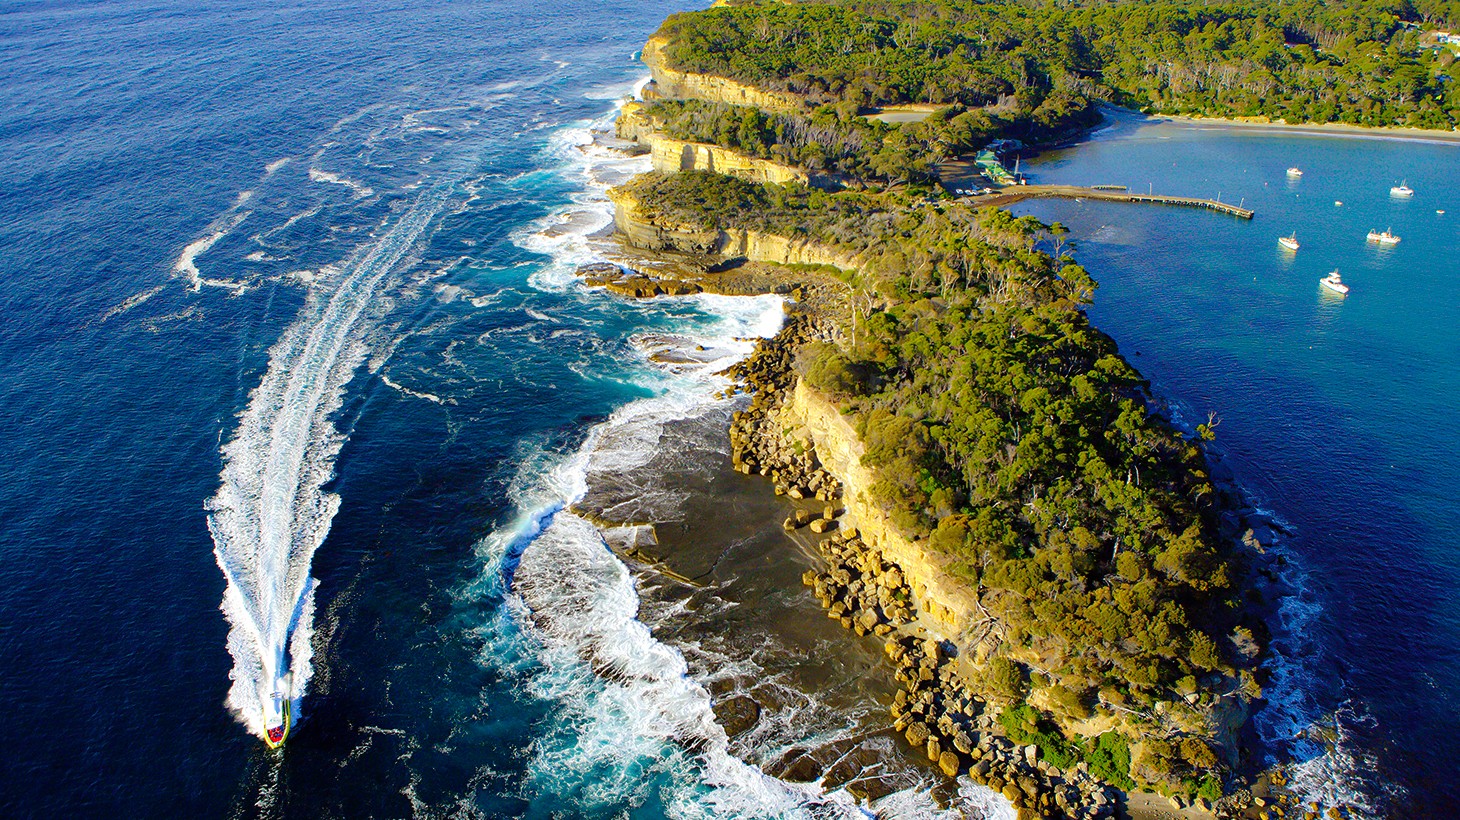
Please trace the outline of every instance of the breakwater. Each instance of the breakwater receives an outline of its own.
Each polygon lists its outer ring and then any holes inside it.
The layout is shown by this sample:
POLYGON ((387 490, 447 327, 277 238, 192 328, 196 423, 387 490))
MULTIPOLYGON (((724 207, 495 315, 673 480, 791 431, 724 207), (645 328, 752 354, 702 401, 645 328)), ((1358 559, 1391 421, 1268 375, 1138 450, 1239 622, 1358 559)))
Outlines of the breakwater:
POLYGON ((1152 204, 1205 209, 1247 220, 1254 218, 1256 212, 1241 206, 1210 199, 1149 193, 1143 195, 1121 190, 1113 190, 1110 186, 1086 187, 1067 185, 1024 185, 1004 189, 992 194, 974 199, 977 204, 1004 207, 1024 200, 1047 198, 1081 199, 1152 204))

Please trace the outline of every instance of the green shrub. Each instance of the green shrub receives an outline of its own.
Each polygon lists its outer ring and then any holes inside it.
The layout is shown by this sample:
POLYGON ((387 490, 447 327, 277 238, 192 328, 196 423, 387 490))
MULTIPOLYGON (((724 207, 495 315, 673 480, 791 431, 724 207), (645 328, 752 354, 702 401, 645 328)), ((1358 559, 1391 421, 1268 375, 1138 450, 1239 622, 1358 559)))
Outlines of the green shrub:
POLYGON ((1085 759, 1092 774, 1104 781, 1111 783, 1127 791, 1135 788, 1135 784, 1130 775, 1131 757, 1129 744, 1124 736, 1113 730, 1097 736, 1086 751, 1085 759))

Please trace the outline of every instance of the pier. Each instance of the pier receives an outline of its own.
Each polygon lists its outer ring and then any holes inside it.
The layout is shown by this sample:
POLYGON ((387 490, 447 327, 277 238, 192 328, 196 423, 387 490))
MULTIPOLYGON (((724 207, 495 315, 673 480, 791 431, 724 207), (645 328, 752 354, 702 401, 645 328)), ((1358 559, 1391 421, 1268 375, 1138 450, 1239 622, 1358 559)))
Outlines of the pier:
POLYGON ((1027 199, 1044 198, 1065 198, 1144 203, 1186 207, 1200 208, 1248 220, 1254 217, 1255 211, 1235 205, 1214 200, 1191 197, 1132 193, 1116 186, 1085 187, 1061 185, 1021 185, 1004 187, 989 194, 972 196, 964 199, 980 205, 1004 206, 1027 199))

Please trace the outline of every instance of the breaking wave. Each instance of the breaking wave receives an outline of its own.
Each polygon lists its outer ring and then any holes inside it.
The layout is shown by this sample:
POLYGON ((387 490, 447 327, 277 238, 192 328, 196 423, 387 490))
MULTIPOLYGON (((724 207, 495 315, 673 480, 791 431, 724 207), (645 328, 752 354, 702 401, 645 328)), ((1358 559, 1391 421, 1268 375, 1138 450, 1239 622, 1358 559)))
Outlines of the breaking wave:
MULTIPOLYGON (((724 368, 751 352, 754 339, 773 335, 782 324, 782 304, 778 296, 730 297, 703 295, 673 300, 692 304, 710 320, 671 335, 673 344, 698 354, 674 358, 673 366, 652 366, 649 353, 658 348, 642 339, 630 340, 643 359, 628 378, 654 394, 625 404, 590 430, 581 448, 562 456, 538 446, 520 454, 518 475, 509 492, 517 511, 514 519, 486 538, 480 549, 486 590, 504 597, 497 622, 484 628, 483 664, 499 666, 534 658, 526 687, 532 695, 554 704, 554 713, 532 745, 522 790, 530 800, 572 805, 582 815, 617 814, 626 806, 651 806, 670 817, 769 817, 854 818, 874 816, 1013 818, 1008 804, 988 790, 961 782, 958 808, 940 808, 926 789, 904 789, 867 808, 846 792, 778 779, 736 755, 727 734, 715 720, 711 698, 680 650, 656 639, 642 617, 636 578, 608 547, 598 528, 572 510, 596 479, 646 465, 665 445, 666 424, 726 410, 724 368)), ((573 201, 513 237, 519 246, 546 254, 552 259, 528 281, 546 295, 575 289, 573 268, 612 251, 604 231, 612 219, 606 188, 646 166, 645 160, 615 151, 603 134, 612 118, 562 129, 551 142, 560 174, 584 185, 573 201)), ((613 298, 584 292, 583 299, 613 298)), ((537 321, 554 321, 538 311, 537 321)))

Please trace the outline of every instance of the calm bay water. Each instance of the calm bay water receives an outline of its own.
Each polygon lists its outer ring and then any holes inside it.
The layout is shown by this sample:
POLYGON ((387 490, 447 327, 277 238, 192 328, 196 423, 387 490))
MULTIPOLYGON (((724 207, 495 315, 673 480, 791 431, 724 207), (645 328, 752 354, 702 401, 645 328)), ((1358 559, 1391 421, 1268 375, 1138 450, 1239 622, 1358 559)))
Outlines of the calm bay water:
MULTIPOLYGON (((572 286, 572 267, 602 253, 603 188, 645 166, 594 144, 616 101, 644 74, 633 53, 676 3, 258 3, 15 3, 0 12, 0 373, 0 693, 11 738, 0 764, 0 813, 9 816, 849 816, 847 799, 765 777, 733 758, 680 654, 637 624, 634 579, 563 506, 581 492, 585 474, 646 464, 668 420, 707 412, 718 368, 779 322, 778 301, 688 299, 631 304, 572 286), (258 589, 314 578, 305 654, 295 656, 305 718, 283 755, 266 752, 229 687, 253 672, 222 611, 226 586, 215 548, 258 589), (317 553, 272 569, 229 546, 249 528, 323 540, 317 553), (656 367, 646 354, 669 337, 716 360, 700 367, 656 367), (288 479, 259 488, 237 478, 256 457, 288 479), (318 391, 279 387, 318 373, 318 391), (270 428, 307 431, 300 441, 261 433, 270 428), (337 348, 287 341, 337 338, 337 348)), ((1362 787, 1366 765, 1406 790, 1395 806, 1453 807, 1442 759, 1454 752, 1456 580, 1447 404, 1455 393, 1454 227, 1435 215, 1453 147, 1253 138, 1174 129, 1138 143, 1117 132, 1038 166, 1041 176, 1248 198, 1263 215, 1251 226, 1186 212, 1043 205, 1081 238, 1081 255, 1104 284, 1094 313, 1166 397, 1192 419, 1217 409, 1230 466, 1296 533, 1289 543, 1313 615, 1293 664, 1294 722, 1346 705, 1354 766, 1336 762, 1314 779, 1362 787), (1344 304, 1318 298, 1315 278, 1337 264, 1356 290, 1344 304), (1392 224, 1405 243, 1379 255, 1354 237, 1392 224), (1306 248, 1289 264, 1276 255, 1275 236, 1296 229, 1306 248), (1421 191, 1410 204, 1385 201, 1390 175, 1421 191), (1297 161, 1311 174, 1288 190, 1280 170, 1297 161)), ((926 814, 927 801, 912 793, 895 805, 926 814)))
POLYGON ((1258 213, 1251 222, 1185 209, 1089 202, 1042 202, 1019 209, 1069 226, 1080 260, 1101 283, 1090 313, 1188 426, 1218 414, 1218 451, 1243 488, 1291 532, 1279 548, 1290 560, 1289 579, 1297 587, 1278 637, 1283 656, 1266 691, 1273 702, 1257 723, 1274 746, 1298 757, 1303 787, 1316 794, 1347 795, 1382 815, 1439 817, 1460 813, 1460 794, 1452 777, 1460 746, 1460 543, 1456 535, 1459 429, 1453 422, 1460 388, 1460 197, 1453 185, 1460 145, 1304 135, 1148 121, 1126 115, 1088 142, 1025 165, 1036 182, 1103 184, 1241 202, 1258 213), (1317 723, 1334 728, 1340 740, 1332 753, 1313 743, 1285 740, 1317 723), (1344 299, 1321 290, 1317 280, 1337 268, 1353 291, 1344 299), (1366 232, 1390 228, 1403 239, 1391 249, 1365 242, 1366 232), (1388 188, 1407 178, 1413 199, 1392 199, 1388 188), (1295 232, 1302 248, 1294 255, 1275 240, 1295 232), (1299 182, 1286 178, 1291 165, 1305 171, 1299 182))

